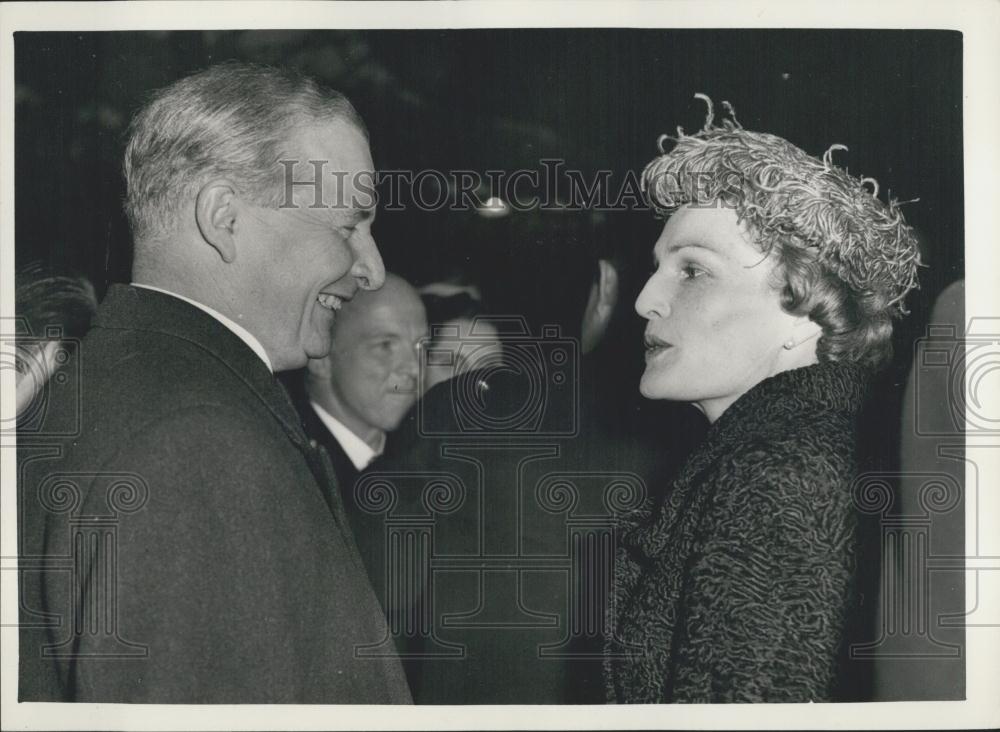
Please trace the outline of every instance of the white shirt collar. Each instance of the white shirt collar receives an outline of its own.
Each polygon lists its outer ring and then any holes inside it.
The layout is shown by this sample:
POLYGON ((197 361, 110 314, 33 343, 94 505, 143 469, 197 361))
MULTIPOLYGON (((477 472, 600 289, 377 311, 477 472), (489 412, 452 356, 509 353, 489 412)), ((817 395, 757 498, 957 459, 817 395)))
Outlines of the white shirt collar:
POLYGON ((377 451, 314 401, 310 401, 310 404, 320 419, 335 438, 349 458, 356 469, 360 471, 365 469, 375 458, 382 454, 385 444, 385 434, 381 433, 380 443, 377 451))
POLYGON ((247 330, 229 318, 215 310, 203 304, 184 296, 159 287, 146 284, 132 283, 131 286, 151 290, 177 298, 186 302, 193 306, 198 308, 214 318, 229 329, 242 340, 259 356, 272 374, 274 370, 270 360, 265 350, 258 340, 247 330))

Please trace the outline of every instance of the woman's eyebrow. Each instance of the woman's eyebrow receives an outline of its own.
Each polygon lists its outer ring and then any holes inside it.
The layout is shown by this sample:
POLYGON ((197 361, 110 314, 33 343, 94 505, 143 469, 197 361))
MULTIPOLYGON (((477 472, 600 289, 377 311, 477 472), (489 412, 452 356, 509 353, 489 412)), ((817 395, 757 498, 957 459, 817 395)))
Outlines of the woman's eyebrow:
MULTIPOLYGON (((712 246, 704 243, 698 240, 683 240, 679 242, 671 244, 665 248, 663 255, 664 257, 686 248, 695 248, 702 249, 721 258, 728 258, 723 252, 712 246)), ((654 247, 652 255, 653 265, 657 267, 661 264, 661 258, 658 247, 654 247)))
POLYGON ((672 253, 687 248, 699 248, 720 256, 723 256, 722 252, 715 247, 700 241, 688 240, 671 245, 666 249, 666 253, 672 253))

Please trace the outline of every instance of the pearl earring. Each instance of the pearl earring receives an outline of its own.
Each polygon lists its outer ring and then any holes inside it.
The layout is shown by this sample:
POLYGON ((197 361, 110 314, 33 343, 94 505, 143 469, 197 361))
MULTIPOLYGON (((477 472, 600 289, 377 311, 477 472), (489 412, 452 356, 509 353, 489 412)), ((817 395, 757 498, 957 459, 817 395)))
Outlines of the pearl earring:
POLYGON ((793 339, 790 339, 783 344, 783 348, 786 350, 791 350, 794 346, 795 344, 793 339))

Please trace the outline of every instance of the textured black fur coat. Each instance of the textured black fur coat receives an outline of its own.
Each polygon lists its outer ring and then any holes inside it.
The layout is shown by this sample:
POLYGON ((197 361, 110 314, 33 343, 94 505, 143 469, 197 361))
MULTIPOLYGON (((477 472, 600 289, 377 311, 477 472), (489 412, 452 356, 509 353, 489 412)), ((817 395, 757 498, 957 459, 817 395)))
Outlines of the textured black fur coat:
POLYGON ((856 518, 850 490, 855 473, 855 423, 865 394, 865 371, 853 365, 826 363, 781 373, 760 383, 739 399, 713 424, 703 445, 691 456, 662 503, 644 506, 623 528, 615 571, 615 639, 609 644, 605 665, 609 700, 621 703, 704 702, 799 702, 835 699, 837 668, 847 617, 854 605, 856 518))

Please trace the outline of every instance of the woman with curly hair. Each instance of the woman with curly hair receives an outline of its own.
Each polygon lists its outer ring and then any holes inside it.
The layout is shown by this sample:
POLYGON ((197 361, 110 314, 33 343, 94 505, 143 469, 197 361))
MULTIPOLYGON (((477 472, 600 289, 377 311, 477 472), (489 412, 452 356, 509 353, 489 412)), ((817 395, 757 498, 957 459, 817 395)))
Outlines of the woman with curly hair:
POLYGON ((712 424, 705 440, 691 456, 662 501, 645 505, 622 526, 615 576, 614 640, 607 649, 605 667, 610 701, 637 703, 830 701, 837 698, 837 666, 847 619, 855 605, 855 517, 851 494, 856 423, 870 373, 889 359, 892 318, 904 313, 903 298, 915 285, 919 258, 912 230, 905 224, 896 202, 882 203, 874 179, 855 179, 831 163, 832 148, 818 160, 779 137, 742 129, 727 102, 728 120, 714 126, 711 100, 698 94, 709 106, 704 129, 688 136, 679 128, 673 149, 652 161, 643 172, 643 185, 658 214, 670 216, 653 250, 656 268, 637 299, 636 310, 645 320, 646 367, 639 388, 646 398, 685 401, 697 406, 712 424))

